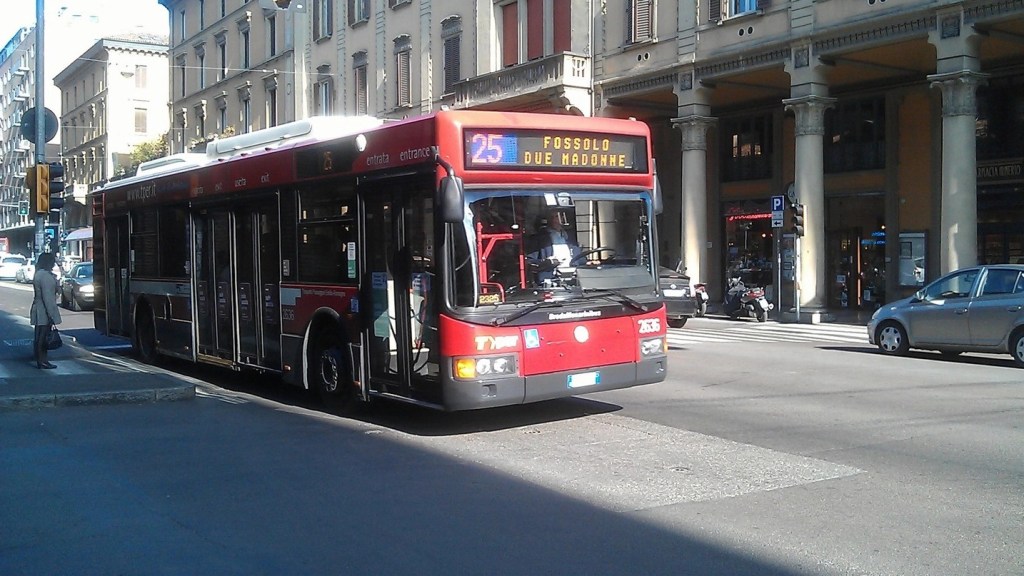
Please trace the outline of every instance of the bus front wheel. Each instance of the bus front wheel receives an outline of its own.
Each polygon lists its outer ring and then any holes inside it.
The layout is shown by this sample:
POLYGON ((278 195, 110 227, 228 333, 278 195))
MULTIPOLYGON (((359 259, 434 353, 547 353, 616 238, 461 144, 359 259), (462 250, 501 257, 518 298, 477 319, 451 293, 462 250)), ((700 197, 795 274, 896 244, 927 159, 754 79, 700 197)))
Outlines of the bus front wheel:
POLYGON ((326 406, 333 411, 349 411, 356 403, 355 387, 351 379, 344 343, 334 332, 323 332, 317 337, 309 362, 308 373, 310 388, 316 391, 326 406))

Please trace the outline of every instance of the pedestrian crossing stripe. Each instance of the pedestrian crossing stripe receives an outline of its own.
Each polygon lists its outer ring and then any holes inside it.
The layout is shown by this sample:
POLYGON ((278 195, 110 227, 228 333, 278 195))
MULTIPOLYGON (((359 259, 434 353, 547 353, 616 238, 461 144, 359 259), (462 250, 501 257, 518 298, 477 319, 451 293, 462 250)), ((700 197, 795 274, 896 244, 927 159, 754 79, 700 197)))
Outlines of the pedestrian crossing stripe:
POLYGON ((819 324, 807 325, 771 323, 732 327, 719 330, 703 330, 688 328, 669 328, 667 337, 669 344, 716 343, 755 342, 849 343, 867 344, 866 327, 858 325, 825 325, 819 324))

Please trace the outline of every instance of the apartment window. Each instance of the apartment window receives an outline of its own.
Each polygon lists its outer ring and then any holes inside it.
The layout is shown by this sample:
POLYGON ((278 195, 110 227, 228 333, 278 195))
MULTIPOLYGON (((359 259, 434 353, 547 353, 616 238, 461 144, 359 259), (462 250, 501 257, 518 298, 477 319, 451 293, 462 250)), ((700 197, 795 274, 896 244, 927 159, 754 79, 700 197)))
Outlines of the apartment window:
POLYGON ((183 9, 179 14, 179 22, 180 26, 179 30, 180 40, 183 41, 186 37, 186 13, 183 9))
POLYGON ((250 69, 250 33, 248 27, 240 31, 241 56, 242 68, 246 70, 250 69))
POLYGON ((516 0, 500 4, 497 8, 501 26, 502 66, 515 66, 520 63, 570 49, 571 31, 571 0, 551 0, 553 16, 549 21, 544 18, 544 8, 545 0, 516 0), (545 37, 550 34, 553 39, 553 49, 550 53, 545 47, 545 37), (520 37, 526 40, 525 47, 520 44, 520 37))
POLYGON ((277 41, 276 18, 274 15, 269 15, 266 20, 267 39, 268 57, 272 57, 277 55, 277 41))
POLYGON ((330 37, 333 30, 333 0, 313 0, 313 23, 314 39, 321 39, 330 37))
POLYGON ((629 0, 628 7, 628 18, 629 26, 628 31, 629 35, 628 42, 633 43, 644 42, 652 40, 654 36, 654 22, 655 8, 654 4, 655 0, 629 0))
POLYGON ((840 103, 825 112, 824 160, 826 173, 879 169, 885 167, 885 98, 879 97, 840 103))
POLYGON ((196 135, 197 139, 201 140, 205 138, 205 117, 201 108, 196 110, 195 116, 196 124, 196 135))
POLYGON ((228 69, 227 56, 226 39, 224 34, 218 34, 216 38, 218 50, 218 56, 219 60, 218 65, 218 73, 217 80, 219 81, 223 80, 227 77, 228 69))
POLYGON ((368 113, 368 92, 367 69, 367 55, 366 51, 360 51, 353 55, 354 87, 355 102, 354 103, 355 113, 360 115, 368 113))
POLYGON ((267 126, 270 127, 278 125, 278 114, 277 110, 278 104, 277 91, 276 87, 267 89, 266 94, 266 110, 267 126))
POLYGON ((240 125, 241 123, 243 133, 248 133, 252 131, 251 100, 250 98, 241 99, 240 114, 240 125))
POLYGON ((226 0, 220 0, 220 17, 223 18, 226 14, 226 0))
POLYGON ((411 39, 407 34, 394 39, 396 70, 396 106, 411 106, 411 39))
POLYGON ((197 70, 198 88, 203 90, 206 86, 205 81, 205 52, 197 52, 196 56, 197 64, 197 70))
POLYGON ((325 64, 317 67, 317 80, 314 86, 314 94, 315 100, 314 105, 315 113, 321 115, 330 115, 332 112, 332 87, 333 81, 330 70, 330 66, 325 64))
POLYGON ((713 22, 732 17, 756 12, 760 10, 766 10, 770 5, 770 0, 709 0, 709 20, 713 22))
POLYGON ((721 123, 723 181, 740 181, 766 178, 771 177, 773 145, 773 122, 770 114, 737 118, 723 119, 721 123))
POLYGON ((411 4, 411 0, 389 0, 389 7, 393 9, 400 6, 405 5, 411 4))
POLYGON ((462 24, 460 16, 453 16, 442 21, 443 59, 444 68, 443 75, 443 93, 447 94, 454 92, 454 84, 461 79, 460 65, 461 61, 461 46, 462 24))
POLYGON ((222 101, 218 109, 218 124, 217 128, 219 134, 223 134, 227 129, 228 124, 227 121, 227 110, 225 105, 222 101))
POLYGON ((178 79, 180 88, 179 93, 179 97, 185 98, 187 89, 186 82, 186 75, 187 71, 186 58, 184 55, 177 59, 178 79))
POLYGON ((198 11, 199 31, 203 30, 205 27, 205 0, 198 0, 198 11))
POLYGON ((369 18, 369 7, 370 0, 348 0, 348 25, 353 26, 362 23, 367 22, 369 18))
POLYGON ((147 67, 144 65, 135 65, 135 87, 138 89, 146 89, 147 85, 147 67))

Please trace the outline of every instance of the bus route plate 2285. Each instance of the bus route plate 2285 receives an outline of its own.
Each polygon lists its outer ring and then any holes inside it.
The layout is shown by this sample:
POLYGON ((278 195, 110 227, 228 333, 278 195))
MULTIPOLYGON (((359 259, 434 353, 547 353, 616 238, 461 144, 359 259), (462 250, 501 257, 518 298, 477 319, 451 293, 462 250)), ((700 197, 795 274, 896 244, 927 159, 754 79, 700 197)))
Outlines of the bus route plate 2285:
POLYGON ((592 386, 600 383, 600 372, 596 371, 570 375, 568 377, 567 384, 570 389, 592 386))

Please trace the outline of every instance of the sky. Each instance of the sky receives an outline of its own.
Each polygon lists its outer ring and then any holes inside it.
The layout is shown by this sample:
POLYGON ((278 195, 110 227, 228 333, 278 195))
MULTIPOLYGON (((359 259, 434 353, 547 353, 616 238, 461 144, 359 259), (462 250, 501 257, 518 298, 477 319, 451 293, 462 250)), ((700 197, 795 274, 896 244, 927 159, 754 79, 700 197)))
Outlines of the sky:
MULTIPOLYGON (((167 10, 155 0, 44 0, 47 16, 65 5, 87 6, 98 13, 102 20, 116 25, 119 30, 131 29, 134 25, 143 25, 145 30, 165 35, 168 33, 167 10)), ((36 0, 0 0, 0 46, 6 43, 21 26, 34 26, 36 19, 36 0)))

